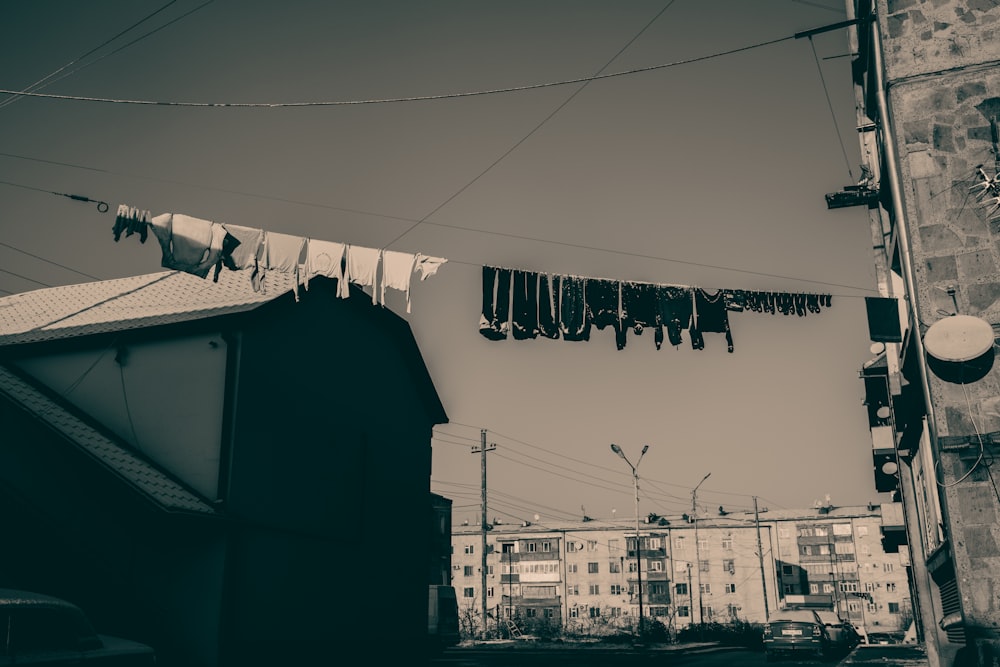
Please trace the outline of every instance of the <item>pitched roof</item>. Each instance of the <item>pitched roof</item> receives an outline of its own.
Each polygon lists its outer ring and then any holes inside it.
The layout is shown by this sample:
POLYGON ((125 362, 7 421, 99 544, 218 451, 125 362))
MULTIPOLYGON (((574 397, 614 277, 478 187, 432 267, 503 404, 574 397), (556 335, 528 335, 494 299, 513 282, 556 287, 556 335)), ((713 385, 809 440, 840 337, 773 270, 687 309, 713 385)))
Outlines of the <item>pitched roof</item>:
POLYGON ((147 495, 167 510, 191 512, 202 514, 216 514, 214 507, 166 475, 156 467, 93 428, 6 368, 0 365, 0 393, 65 437, 101 462, 119 476, 147 495))
POLYGON ((293 284, 294 276, 274 271, 268 273, 263 292, 253 291, 249 270, 237 271, 223 270, 216 282, 179 271, 167 271, 125 278, 40 289, 0 298, 0 346, 48 341, 87 335, 128 330, 195 320, 251 310, 288 292, 293 284))

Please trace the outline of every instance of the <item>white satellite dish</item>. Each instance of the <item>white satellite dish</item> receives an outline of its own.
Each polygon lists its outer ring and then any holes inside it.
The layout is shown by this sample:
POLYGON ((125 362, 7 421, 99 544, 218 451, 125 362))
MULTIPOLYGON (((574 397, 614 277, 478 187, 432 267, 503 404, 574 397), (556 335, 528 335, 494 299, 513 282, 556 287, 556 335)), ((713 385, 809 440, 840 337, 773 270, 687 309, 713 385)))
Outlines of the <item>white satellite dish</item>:
POLYGON ((923 338, 924 345, 929 355, 941 361, 950 362, 964 362, 976 359, 990 350, 994 344, 994 335, 992 325, 982 318, 966 315, 954 315, 942 319, 936 322, 928 329, 923 338))
POLYGON ((886 419, 890 416, 891 412, 890 408, 887 406, 880 406, 876 412, 877 416, 881 419, 886 419))

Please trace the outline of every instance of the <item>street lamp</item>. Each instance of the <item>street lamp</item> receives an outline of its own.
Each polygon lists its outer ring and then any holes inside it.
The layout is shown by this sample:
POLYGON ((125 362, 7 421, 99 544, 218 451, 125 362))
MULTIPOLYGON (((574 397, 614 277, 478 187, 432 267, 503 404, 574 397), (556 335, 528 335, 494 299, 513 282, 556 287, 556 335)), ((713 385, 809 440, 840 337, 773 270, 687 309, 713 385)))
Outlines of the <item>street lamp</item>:
POLYGON ((610 446, 613 452, 625 461, 631 469, 634 481, 635 499, 635 518, 637 581, 638 603, 639 620, 638 621, 638 635, 641 639, 643 635, 643 613, 642 590, 640 546, 639 523, 639 493, 637 468, 642 458, 650 446, 645 444, 642 449, 639 457, 634 465, 628 459, 621 448, 613 442, 610 446))
POLYGON ((711 473, 709 471, 694 488, 692 492, 692 519, 694 523, 694 529, 696 557, 696 564, 698 575, 698 586, 699 590, 698 601, 698 622, 700 626, 703 622, 703 616, 701 571, 700 550, 698 536, 698 526, 697 517, 696 498, 697 490, 705 480, 707 480, 711 473))

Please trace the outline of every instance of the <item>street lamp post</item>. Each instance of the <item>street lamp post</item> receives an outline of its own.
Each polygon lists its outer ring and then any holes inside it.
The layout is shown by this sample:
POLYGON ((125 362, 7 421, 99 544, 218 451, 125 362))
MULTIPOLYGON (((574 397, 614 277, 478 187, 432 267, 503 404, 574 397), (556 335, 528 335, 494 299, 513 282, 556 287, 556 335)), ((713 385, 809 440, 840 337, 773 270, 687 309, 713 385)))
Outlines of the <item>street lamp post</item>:
POLYGON ((633 477, 635 494, 635 529, 636 541, 635 546, 636 554, 637 576, 638 611, 639 615, 638 624, 638 635, 641 639, 643 635, 643 611, 640 542, 639 525, 639 492, 637 468, 642 458, 650 446, 645 444, 642 449, 639 457, 634 465, 629 460, 625 455, 622 449, 613 442, 610 446, 613 452, 615 453, 627 463, 631 469, 633 477))
POLYGON ((691 516, 694 523, 694 531, 695 541, 697 577, 699 593, 698 596, 698 619, 699 627, 703 622, 703 616, 701 571, 700 550, 698 535, 698 527, 696 501, 697 490, 706 479, 712 474, 709 471, 694 488, 692 492, 692 512, 691 516))

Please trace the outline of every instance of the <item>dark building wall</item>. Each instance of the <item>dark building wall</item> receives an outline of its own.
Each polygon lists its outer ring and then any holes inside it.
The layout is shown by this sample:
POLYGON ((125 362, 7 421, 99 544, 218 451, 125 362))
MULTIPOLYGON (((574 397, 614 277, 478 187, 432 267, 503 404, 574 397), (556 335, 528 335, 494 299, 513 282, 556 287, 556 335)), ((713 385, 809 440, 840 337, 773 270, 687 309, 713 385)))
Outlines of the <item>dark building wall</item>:
POLYGON ((393 313, 373 304, 359 291, 346 300, 337 298, 329 281, 317 280, 296 304, 289 295, 263 307, 242 329, 228 480, 227 512, 237 523, 238 538, 231 560, 228 631, 235 653, 277 650, 285 642, 330 644, 331 639, 370 642, 381 652, 422 639, 426 633, 427 580, 412 574, 404 563, 425 562, 431 546, 426 520, 430 481, 430 445, 433 424, 445 420, 407 325, 393 313))

